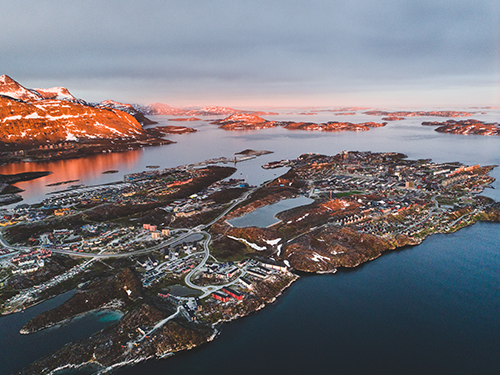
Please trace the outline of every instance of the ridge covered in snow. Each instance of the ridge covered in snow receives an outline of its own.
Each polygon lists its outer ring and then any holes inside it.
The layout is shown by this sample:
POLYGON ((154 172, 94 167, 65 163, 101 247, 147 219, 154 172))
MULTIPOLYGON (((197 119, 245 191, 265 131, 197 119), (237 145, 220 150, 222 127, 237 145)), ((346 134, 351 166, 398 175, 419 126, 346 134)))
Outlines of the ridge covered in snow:
POLYGON ((132 106, 110 101, 104 103, 101 108, 88 105, 84 101, 77 99, 64 87, 32 90, 26 88, 8 76, 3 74, 0 78, 0 141, 5 144, 44 143, 51 143, 65 141, 77 141, 105 139, 121 139, 140 140, 148 137, 141 125, 133 116, 112 106, 127 108, 133 110, 132 106), (110 105, 109 109, 106 104, 110 105))
POLYGON ((33 90, 29 90, 10 77, 6 75, 2 75, 0 78, 0 95, 8 96, 15 99, 22 100, 39 100, 44 98, 40 94, 33 90))
POLYGON ((75 102, 79 102, 82 104, 86 104, 83 100, 75 98, 69 91, 66 87, 53 87, 51 88, 37 88, 32 90, 36 91, 43 99, 47 99, 64 100, 75 102))

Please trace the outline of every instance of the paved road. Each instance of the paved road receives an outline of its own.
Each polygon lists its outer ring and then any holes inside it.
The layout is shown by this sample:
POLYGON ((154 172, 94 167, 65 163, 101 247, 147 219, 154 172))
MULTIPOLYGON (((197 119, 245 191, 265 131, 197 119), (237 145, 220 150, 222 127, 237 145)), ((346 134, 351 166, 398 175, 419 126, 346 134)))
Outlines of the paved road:
POLYGON ((206 232, 203 232, 207 237, 204 243, 204 257, 200 263, 187 274, 184 281, 187 286, 193 289, 202 291, 204 293, 198 298, 203 298, 209 295, 213 292, 234 284, 238 282, 240 278, 246 274, 246 270, 242 270, 241 274, 234 280, 226 284, 220 285, 199 286, 195 284, 191 281, 192 277, 203 267, 210 256, 209 248, 209 244, 211 240, 210 234, 206 232))
MULTIPOLYGON (((246 274, 245 269, 237 278, 231 282, 223 285, 211 286, 197 286, 191 282, 191 278, 203 267, 210 256, 209 245, 211 239, 211 235, 203 230, 214 224, 241 202, 247 199, 249 195, 253 193, 259 187, 255 187, 245 193, 240 197, 234 200, 229 207, 208 224, 198 226, 192 229, 179 229, 178 231, 186 230, 186 232, 174 238, 143 250, 139 250, 131 252, 114 254, 105 254, 103 249, 100 253, 87 253, 56 249, 52 250, 55 253, 70 255, 74 257, 91 258, 86 264, 90 263, 94 260, 109 258, 119 258, 146 254, 164 248, 182 240, 194 234, 201 234, 205 236, 204 247, 204 256, 201 262, 186 275, 185 282, 187 286, 203 292, 202 298, 207 296, 214 291, 219 290, 226 286, 232 285, 238 281, 240 277, 246 274)), ((30 249, 29 247, 13 247, 3 238, 0 230, 0 244, 6 248, 11 250, 30 249)), ((179 313, 179 309, 177 313, 167 319, 172 318, 179 313)), ((45 287, 51 283, 43 285, 45 287)), ((39 292, 39 289, 33 292, 39 292)))
POLYGON ((15 255, 21 250, 31 250, 31 248, 23 246, 12 246, 4 239, 3 235, 3 231, 0 230, 0 245, 5 248, 13 252, 10 253, 1 255, 0 254, 0 258, 4 257, 8 257, 14 255, 15 255))
POLYGON ((209 244, 211 239, 211 235, 210 234, 206 232, 201 232, 207 236, 204 243, 204 256, 201 262, 188 273, 185 278, 185 282, 187 286, 205 292, 207 287, 201 287, 197 286, 191 282, 191 279, 193 275, 197 272, 204 266, 210 255, 209 248, 209 244))
POLYGON ((250 190, 246 192, 240 197, 234 200, 232 204, 222 213, 209 223, 205 225, 201 225, 195 228, 201 228, 200 230, 206 229, 214 224, 218 221, 229 212, 238 204, 246 200, 250 194, 251 194, 259 188, 265 184, 263 184, 250 190))
MULTIPOLYGON (((156 330, 161 327, 169 321, 171 320, 180 314, 183 307, 179 305, 175 313, 164 319, 155 324, 155 326, 149 331, 142 336, 139 340, 135 341, 135 343, 141 342, 143 339, 149 336, 156 330)), ((135 344, 133 343, 128 343, 129 347, 132 346, 129 344, 135 344)))
MULTIPOLYGON (((240 197, 234 200, 229 207, 208 224, 198 226, 192 229, 182 228, 178 230, 186 230, 186 232, 178 237, 170 239, 170 240, 146 249, 123 253, 109 254, 104 253, 100 254, 80 252, 56 249, 52 250, 55 253, 70 255, 75 257, 90 258, 120 258, 141 255, 150 253, 171 245, 184 239, 193 234, 200 233, 209 234, 202 231, 211 226, 218 221, 238 204, 247 199, 249 195, 261 186, 252 189, 246 192, 240 197)), ((3 239, 0 232, 0 244, 3 239)), ((8 248, 13 248, 5 242, 8 248)), ((206 252, 208 252, 208 243, 206 252)), ((209 254, 205 256, 208 259, 209 254)), ((205 260, 203 264, 207 261, 205 260)))
POLYGON ((156 251, 171 245, 172 244, 183 240, 191 235, 200 232, 193 230, 188 230, 187 232, 179 236, 146 249, 123 253, 110 254, 102 253, 99 254, 93 253, 78 252, 67 250, 56 249, 52 250, 55 253, 64 254, 73 256, 77 257, 92 258, 117 258, 134 256, 146 254, 156 251))

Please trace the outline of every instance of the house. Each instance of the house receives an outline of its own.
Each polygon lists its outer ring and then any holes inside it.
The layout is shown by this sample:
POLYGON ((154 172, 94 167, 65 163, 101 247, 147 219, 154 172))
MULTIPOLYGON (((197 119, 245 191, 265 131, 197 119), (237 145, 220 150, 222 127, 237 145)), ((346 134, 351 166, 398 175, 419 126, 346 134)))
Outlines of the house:
POLYGON ((234 298, 239 301, 243 299, 243 293, 236 291, 228 287, 224 287, 222 290, 230 296, 234 298))
POLYGON ((262 266, 268 269, 276 270, 282 272, 287 272, 287 268, 285 264, 281 265, 280 264, 276 264, 261 262, 262 266))
POLYGON ((212 295, 212 297, 220 301, 224 302, 228 302, 229 298, 229 296, 223 293, 217 292, 213 292, 212 295))
POLYGON ((253 283, 252 285, 251 281, 244 277, 242 277, 239 279, 239 283, 244 287, 249 289, 253 289, 253 283))

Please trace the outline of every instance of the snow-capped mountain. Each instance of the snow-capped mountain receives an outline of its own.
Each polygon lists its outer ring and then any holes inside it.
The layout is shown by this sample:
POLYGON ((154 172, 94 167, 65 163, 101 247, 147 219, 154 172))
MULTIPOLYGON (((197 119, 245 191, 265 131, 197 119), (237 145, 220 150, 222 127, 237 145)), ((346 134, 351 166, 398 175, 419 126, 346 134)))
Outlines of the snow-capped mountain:
POLYGON ((51 143, 65 141, 74 141, 106 139, 126 139, 137 140, 149 138, 140 123, 131 115, 118 109, 104 107, 100 108, 84 104, 69 93, 68 89, 60 88, 29 90, 8 76, 4 75, 0 77, 0 141, 7 144, 42 143, 51 143))
POLYGON ((113 100, 106 100, 102 102, 94 105, 99 108, 116 109, 127 113, 133 116, 137 121, 143 125, 157 124, 157 122, 151 120, 145 117, 143 113, 139 111, 130 104, 118 102, 113 100))
POLYGON ((28 101, 33 100, 39 100, 44 98, 40 94, 33 90, 30 90, 21 85, 10 77, 6 75, 2 75, 0 78, 0 95, 4 95, 16 99, 28 101))
POLYGON ((64 100, 78 103, 82 104, 86 104, 85 100, 75 98, 69 91, 66 87, 54 87, 52 88, 37 88, 32 90, 40 95, 43 99, 47 99, 64 100))
POLYGON ((141 105, 135 104, 134 107, 136 110, 146 115, 168 115, 181 116, 185 115, 185 110, 177 108, 172 107, 166 104, 160 103, 154 103, 146 105, 141 105))

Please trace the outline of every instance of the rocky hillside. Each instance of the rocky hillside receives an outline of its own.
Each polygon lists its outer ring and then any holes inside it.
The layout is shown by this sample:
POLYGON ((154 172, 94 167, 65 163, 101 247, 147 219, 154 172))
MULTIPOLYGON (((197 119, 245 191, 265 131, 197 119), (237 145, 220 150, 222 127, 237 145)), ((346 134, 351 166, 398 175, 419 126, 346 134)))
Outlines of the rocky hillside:
POLYGON ((127 113, 133 116, 137 121, 143 125, 157 124, 157 122, 153 121, 148 118, 141 112, 135 109, 131 104, 123 103, 111 100, 107 100, 95 105, 99 108, 110 109, 114 109, 122 111, 127 113))
POLYGON ((65 141, 74 141, 94 139, 138 139, 146 137, 146 133, 138 122, 130 115, 121 111, 95 108, 74 103, 57 100, 40 100, 33 102, 18 101, 2 95, 0 99, 0 142, 21 144, 26 143, 53 143, 65 141))
POLYGON ((485 122, 473 119, 472 119, 458 121, 454 120, 449 120, 442 122, 422 122, 422 125, 431 126, 438 126, 434 131, 438 132, 456 134, 471 134, 489 136, 500 136, 500 125, 497 123, 485 123, 485 122))
POLYGON ((48 89, 29 90, 4 74, 0 79, 0 142, 7 144, 41 144, 71 141, 86 141, 95 139, 140 140, 147 139, 148 135, 142 128, 141 124, 131 115, 121 110, 114 108, 108 108, 104 105, 97 107, 91 106, 71 95, 67 89, 59 87, 48 89))

